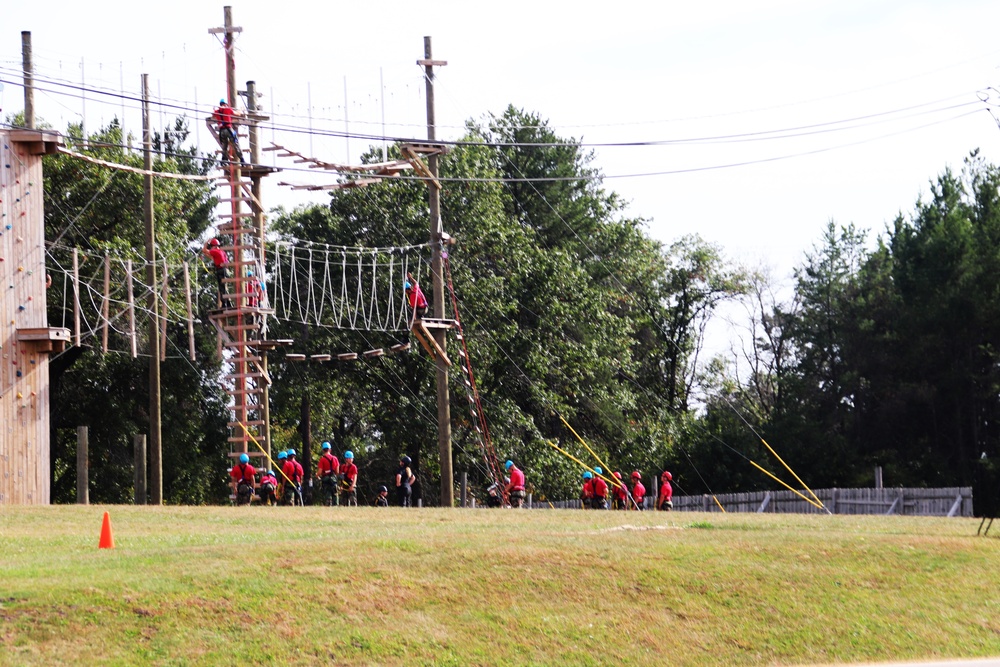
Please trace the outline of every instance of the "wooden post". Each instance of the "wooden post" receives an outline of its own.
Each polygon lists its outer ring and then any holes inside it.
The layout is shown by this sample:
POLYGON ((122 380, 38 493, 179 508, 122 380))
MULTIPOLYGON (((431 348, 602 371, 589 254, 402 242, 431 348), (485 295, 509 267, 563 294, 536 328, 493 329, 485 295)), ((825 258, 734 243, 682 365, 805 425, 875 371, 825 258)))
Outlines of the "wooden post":
POLYGON ((875 468, 875 489, 883 489, 883 484, 882 467, 877 465, 875 468))
POLYGON ((32 54, 31 31, 22 31, 22 59, 24 92, 24 106, 25 126, 29 129, 35 129, 35 121, 33 87, 33 75, 32 54))
POLYGON ((146 482, 146 435, 137 433, 134 437, 134 503, 137 505, 143 505, 147 504, 146 482))
MULTIPOLYGON (((438 358, 436 366, 436 377, 438 420, 438 439, 441 476, 440 487, 440 501, 442 507, 452 507, 454 503, 454 483, 452 461, 451 428, 448 372, 444 359, 438 358)), ((430 240, 432 251, 432 260, 431 264, 434 318, 444 319, 445 313, 444 307, 445 295, 441 252, 443 229, 440 208, 440 191, 436 180, 438 175, 438 156, 431 154, 428 161, 428 167, 433 179, 428 182, 430 215, 430 240)), ((432 57, 432 41, 430 36, 424 36, 424 59, 417 63, 425 67, 425 75, 428 140, 433 143, 436 139, 436 127, 434 93, 434 66, 447 64, 443 61, 434 61, 432 57)), ((444 330, 436 329, 433 337, 440 349, 445 350, 444 330)))
POLYGON ((191 361, 195 361, 195 341, 193 316, 189 270, 188 262, 183 263, 184 284, 186 308, 188 336, 189 342, 189 357, 191 361))
MULTIPOLYGON (((261 171, 255 168, 250 171, 252 200, 251 207, 257 232, 257 240, 259 255, 258 279, 263 283, 265 279, 263 268, 265 264, 265 255, 266 221, 262 205, 261 171)), ((256 117, 260 109, 257 103, 256 85, 254 81, 247 81, 248 127, 251 165, 260 165, 261 159, 260 153, 258 121, 256 117)), ((261 432, 263 436, 263 446, 268 455, 271 456, 271 435, 269 401, 269 384, 264 381, 261 399, 261 418, 264 423, 261 432)), ((260 352, 260 365, 264 373, 268 373, 268 351, 263 348, 260 352)), ((262 328, 259 336, 264 337, 262 328)))
POLYGON ((111 263, 110 256, 107 252, 105 255, 104 278, 104 286, 102 308, 102 352, 106 354, 108 350, 109 321, 110 311, 110 273, 111 263))
POLYGON ((162 504, 161 420, 160 411, 160 399, 159 312, 157 290, 153 188, 152 165, 152 137, 148 79, 148 74, 142 74, 142 84, 143 96, 142 104, 144 169, 145 169, 143 193, 144 197, 145 247, 148 285, 150 285, 149 302, 150 319, 148 328, 149 334, 149 422, 150 482, 151 502, 157 505, 162 504))
POLYGON ((73 269, 73 286, 74 308, 74 342, 75 346, 80 347, 82 342, 81 335, 80 295, 79 284, 79 266, 78 249, 74 247, 72 255, 73 269))
POLYGON ((89 504, 89 460, 88 456, 89 442, 88 426, 77 426, 77 489, 76 500, 77 504, 85 505, 89 504))
POLYGON ((127 260, 126 265, 126 274, 128 307, 129 333, 131 349, 131 358, 137 358, 137 346, 135 322, 134 301, 134 294, 132 272, 132 264, 131 260, 127 260))
POLYGON ((468 473, 463 471, 460 475, 460 506, 464 508, 467 504, 468 496, 468 473))

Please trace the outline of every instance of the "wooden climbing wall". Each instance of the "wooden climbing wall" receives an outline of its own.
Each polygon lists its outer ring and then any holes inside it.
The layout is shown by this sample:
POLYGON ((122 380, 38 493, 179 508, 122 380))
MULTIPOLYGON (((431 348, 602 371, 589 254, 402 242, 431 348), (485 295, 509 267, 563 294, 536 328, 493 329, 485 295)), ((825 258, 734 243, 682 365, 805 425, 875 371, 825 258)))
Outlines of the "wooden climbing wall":
POLYGON ((48 329, 45 292, 46 286, 42 174, 42 154, 53 151, 59 138, 47 132, 0 130, 0 291, 0 450, 0 505, 48 504, 50 500, 49 354, 55 349, 61 349, 69 331, 48 329))

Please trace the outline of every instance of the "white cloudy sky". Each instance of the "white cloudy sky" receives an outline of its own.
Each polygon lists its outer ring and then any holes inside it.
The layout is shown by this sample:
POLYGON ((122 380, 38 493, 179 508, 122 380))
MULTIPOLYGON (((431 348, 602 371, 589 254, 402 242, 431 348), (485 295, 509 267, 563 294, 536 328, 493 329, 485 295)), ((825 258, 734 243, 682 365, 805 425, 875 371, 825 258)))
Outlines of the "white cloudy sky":
MULTIPOLYGON (((907 212, 945 166, 959 167, 967 152, 979 146, 990 160, 1000 161, 1000 129, 976 93, 1000 83, 1000 52, 993 35, 1000 22, 1000 4, 992 0, 728 0, 595 3, 531 2, 286 2, 234 0, 234 23, 244 29, 237 42, 237 81, 257 80, 264 109, 286 126, 377 134, 395 135, 425 137, 424 84, 415 60, 423 56, 423 35, 433 36, 434 56, 450 63, 439 72, 436 95, 440 139, 458 139, 463 120, 515 104, 549 119, 559 133, 597 143, 715 139, 709 142, 597 148, 597 164, 609 178, 605 184, 630 200, 632 214, 648 219, 650 234, 666 242, 692 232, 721 245, 733 260, 772 265, 779 276, 788 275, 830 219, 879 231, 900 211, 907 212)), ((0 32, 0 106, 5 114, 23 107, 16 74, 20 64, 20 30, 32 31, 37 76, 56 83, 39 84, 38 113, 58 129, 84 116, 91 129, 124 112, 127 128, 139 133, 137 105, 92 92, 85 97, 58 82, 136 96, 142 71, 150 75, 153 95, 183 106, 209 108, 225 91, 222 45, 207 29, 222 24, 224 3, 184 0, 162 3, 110 1, 36 2, 5 4, 0 32)), ((277 134, 278 142, 329 161, 355 160, 367 141, 277 134)), ((269 205, 323 200, 323 194, 298 195, 276 187, 273 179, 264 194, 269 205)), ((287 173, 285 180, 306 181, 306 175, 287 173)), ((198 136, 207 151, 209 138, 202 127, 198 136)))

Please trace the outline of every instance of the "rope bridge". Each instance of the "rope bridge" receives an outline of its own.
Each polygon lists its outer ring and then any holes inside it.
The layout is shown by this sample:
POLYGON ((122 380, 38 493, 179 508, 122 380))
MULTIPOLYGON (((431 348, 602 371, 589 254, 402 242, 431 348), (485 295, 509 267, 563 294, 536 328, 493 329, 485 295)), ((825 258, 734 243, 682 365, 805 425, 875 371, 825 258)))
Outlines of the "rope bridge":
POLYGON ((271 267, 269 286, 271 303, 277 319, 343 329, 377 331, 404 331, 408 329, 410 314, 403 285, 409 272, 417 276, 428 271, 430 248, 428 244, 385 248, 334 247, 278 241, 269 260, 271 267))

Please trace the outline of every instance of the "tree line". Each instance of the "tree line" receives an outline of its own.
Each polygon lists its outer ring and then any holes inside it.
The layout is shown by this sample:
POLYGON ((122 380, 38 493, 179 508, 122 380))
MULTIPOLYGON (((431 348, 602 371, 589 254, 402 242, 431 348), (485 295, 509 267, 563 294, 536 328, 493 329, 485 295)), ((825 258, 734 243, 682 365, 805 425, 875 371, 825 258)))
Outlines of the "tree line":
MULTIPOLYGON (((441 158, 443 226, 458 242, 448 250, 468 348, 496 450, 525 470, 536 499, 576 497, 581 468, 545 444, 581 451, 563 417, 616 469, 650 475, 669 467, 682 494, 778 488, 748 461, 778 472, 760 440, 766 439, 810 486, 870 486, 873 465, 883 465, 888 483, 912 486, 966 483, 995 453, 1000 314, 995 303, 1000 244, 997 169, 973 153, 959 174, 946 170, 909 215, 901 215, 874 240, 854 226, 831 223, 796 271, 794 289, 787 295, 762 271, 732 264, 720 248, 694 235, 660 243, 603 183, 593 155, 535 114, 512 107, 467 124, 463 142, 441 158), (722 302, 744 304, 746 335, 736 357, 704 358, 705 328, 722 302)), ((314 459, 321 441, 356 452, 362 499, 388 480, 399 456, 407 453, 415 464, 426 505, 436 503, 439 480, 434 367, 415 347, 410 354, 350 364, 288 363, 280 352, 270 354, 272 431, 276 450, 292 446, 314 459)), ((147 429, 146 360, 91 346, 56 358, 52 364, 53 502, 74 500, 76 426, 90 426, 92 501, 129 502, 132 495, 132 436, 147 429)), ((198 362, 186 360, 187 330, 181 323, 168 330, 169 358, 162 365, 164 499, 175 504, 226 502, 228 415, 208 312, 215 300, 208 282, 196 289, 198 362)), ((45 205, 50 273, 66 266, 72 246, 95 258, 107 251, 142 261, 142 178, 59 155, 45 158, 45 205)), ((420 181, 402 180, 333 192, 328 202, 269 214, 276 236, 344 246, 382 247, 423 242, 427 237, 427 192, 420 181)), ((211 223, 216 197, 205 183, 156 180, 157 254, 193 262, 211 223)), ((296 352, 318 353, 398 344, 399 334, 331 329, 278 320, 269 336, 295 339, 296 352)), ((452 373, 454 470, 468 472, 475 491, 488 482, 458 373, 452 373)), ((182 119, 156 139, 157 169, 207 174, 213 163, 187 145, 186 122, 182 119)), ((66 141, 104 160, 141 165, 116 121, 83 140, 80 126, 69 127, 66 141)), ((49 292, 49 319, 54 325, 65 318, 63 281, 55 280, 49 292)), ((381 147, 362 159, 382 161, 381 147)))

